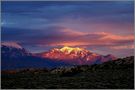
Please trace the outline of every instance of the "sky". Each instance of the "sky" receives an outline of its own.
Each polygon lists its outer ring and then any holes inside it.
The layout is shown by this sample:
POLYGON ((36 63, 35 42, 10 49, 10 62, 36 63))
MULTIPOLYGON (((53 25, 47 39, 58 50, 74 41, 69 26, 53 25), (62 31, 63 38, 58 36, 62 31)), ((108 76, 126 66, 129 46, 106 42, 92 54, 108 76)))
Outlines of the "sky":
POLYGON ((133 43, 134 39, 134 6, 133 1, 67 1, 38 1, 34 2, 30 1, 24 1, 20 2, 14 1, 11 2, 3 1, 1 7, 1 36, 2 42, 16 42, 20 44, 24 47, 31 52, 36 53, 46 51, 52 48, 59 48, 65 46, 78 47, 85 48, 93 52, 98 53, 104 55, 108 54, 112 54, 118 57, 121 57, 133 55, 134 49, 133 43))

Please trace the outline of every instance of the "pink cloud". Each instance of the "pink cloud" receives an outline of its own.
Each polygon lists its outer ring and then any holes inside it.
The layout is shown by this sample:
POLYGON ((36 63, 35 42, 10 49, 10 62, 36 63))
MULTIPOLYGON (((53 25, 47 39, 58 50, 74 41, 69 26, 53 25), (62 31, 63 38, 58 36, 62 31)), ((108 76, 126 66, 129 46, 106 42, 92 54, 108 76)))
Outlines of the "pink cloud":
POLYGON ((87 32, 82 32, 75 30, 74 30, 70 28, 61 28, 59 29, 50 31, 49 33, 39 38, 35 39, 32 42, 31 40, 31 44, 36 44, 36 46, 44 49, 48 47, 60 47, 65 46, 80 47, 88 49, 101 54, 112 54, 122 56, 132 54, 134 37, 132 34, 122 35, 124 34, 117 34, 105 32, 96 32, 96 31, 92 33, 93 32, 85 33, 87 32))
POLYGON ((50 41, 45 41, 49 43, 44 44, 46 45, 57 46, 81 46, 96 45, 107 45, 111 47, 114 46, 118 46, 122 44, 128 44, 128 42, 132 43, 134 39, 134 36, 132 35, 118 35, 110 33, 102 32, 87 33, 79 32, 74 30, 68 29, 64 29, 62 32, 62 34, 60 38, 55 37, 55 38, 50 39, 50 41), (52 40, 53 39, 55 40, 52 40))
POLYGON ((117 50, 122 49, 134 49, 134 45, 121 45, 119 46, 111 46, 110 48, 117 50))

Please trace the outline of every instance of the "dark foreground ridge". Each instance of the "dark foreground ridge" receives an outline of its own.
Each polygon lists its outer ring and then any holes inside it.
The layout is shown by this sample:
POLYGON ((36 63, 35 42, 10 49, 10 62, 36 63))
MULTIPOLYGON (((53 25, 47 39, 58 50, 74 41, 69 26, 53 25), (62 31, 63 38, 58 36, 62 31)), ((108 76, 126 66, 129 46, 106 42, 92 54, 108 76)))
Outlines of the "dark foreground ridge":
POLYGON ((87 65, 77 66, 65 67, 55 68, 50 70, 43 68, 45 69, 28 69, 8 71, 2 71, 1 80, 1 85, 2 89, 16 89, 14 88, 21 89, 50 89, 48 88, 53 89, 55 88, 60 89, 133 89, 134 87, 134 57, 132 56, 130 57, 128 57, 120 59, 113 61, 106 62, 102 64, 96 65, 87 65))

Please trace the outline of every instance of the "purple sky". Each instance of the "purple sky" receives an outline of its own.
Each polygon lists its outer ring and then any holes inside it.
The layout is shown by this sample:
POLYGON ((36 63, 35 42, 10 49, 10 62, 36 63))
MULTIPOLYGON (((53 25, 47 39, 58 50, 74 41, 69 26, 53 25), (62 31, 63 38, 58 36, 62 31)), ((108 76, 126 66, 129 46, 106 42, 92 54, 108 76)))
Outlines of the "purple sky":
POLYGON ((53 2, 46 1, 38 2, 28 2, 22 1, 24 2, 11 1, 13 2, 2 2, 2 21, 1 19, 2 27, 2 41, 7 41, 18 42, 27 49, 32 52, 40 52, 48 50, 55 47, 69 46, 76 47, 82 47, 94 52, 105 55, 106 54, 112 54, 118 57, 121 57, 133 55, 133 53, 134 45, 133 47, 134 33, 133 27, 134 21, 134 2, 130 1, 106 1, 102 2, 98 1, 94 2, 95 1, 76 2, 78 1, 70 2, 63 2, 65 1, 57 2, 53 1, 53 2))

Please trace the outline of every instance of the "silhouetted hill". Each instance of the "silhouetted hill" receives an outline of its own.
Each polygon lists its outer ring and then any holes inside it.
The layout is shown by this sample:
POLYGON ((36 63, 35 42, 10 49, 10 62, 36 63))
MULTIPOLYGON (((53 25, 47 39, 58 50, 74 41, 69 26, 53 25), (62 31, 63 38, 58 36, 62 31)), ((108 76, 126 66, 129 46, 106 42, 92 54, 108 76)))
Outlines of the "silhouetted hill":
POLYGON ((16 70, 8 71, 2 71, 2 77, 1 75, 2 83, 1 81, 3 90, 4 89, 13 88, 11 89, 20 88, 18 89, 22 88, 33 89, 33 88, 38 89, 52 88, 63 89, 133 89, 134 87, 134 57, 132 56, 130 57, 123 58, 121 59, 119 58, 118 60, 106 62, 102 64, 88 65, 74 66, 68 67, 64 67, 54 68, 49 70, 45 68, 39 69, 26 69, 20 70, 14 71, 16 70))
POLYGON ((69 64, 67 64, 61 61, 54 61, 56 60, 52 61, 53 60, 49 59, 45 58, 47 59, 43 58, 45 59, 41 58, 32 56, 24 56, 26 57, 22 56, 24 57, 15 58, 5 59, 1 61, 2 65, 1 63, 1 69, 4 70, 11 70, 22 69, 33 68, 37 69, 35 68, 52 68, 62 66, 69 66, 69 64))

